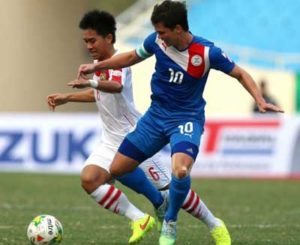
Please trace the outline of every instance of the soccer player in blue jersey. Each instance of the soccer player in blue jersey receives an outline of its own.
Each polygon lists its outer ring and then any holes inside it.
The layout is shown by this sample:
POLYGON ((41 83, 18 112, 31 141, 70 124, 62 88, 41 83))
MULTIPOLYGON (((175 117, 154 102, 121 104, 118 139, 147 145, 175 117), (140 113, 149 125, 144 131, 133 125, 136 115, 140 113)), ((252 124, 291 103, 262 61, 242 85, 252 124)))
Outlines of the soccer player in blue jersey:
MULTIPOLYGON (((205 119, 204 114, 205 101, 203 97, 203 93, 210 69, 220 70, 238 80, 255 100, 261 112, 271 111, 282 112, 280 108, 265 101, 251 76, 227 57, 222 50, 206 39, 193 35, 189 30, 186 7, 184 3, 167 0, 159 4, 155 5, 151 18, 155 31, 146 38, 143 45, 132 51, 113 56, 109 59, 93 64, 84 64, 79 67, 79 76, 85 77, 85 75, 99 70, 114 69, 131 66, 153 55, 156 57, 155 71, 151 80, 151 105, 145 114, 138 122, 136 129, 126 136, 113 160, 110 171, 113 176, 120 176, 132 171, 142 162, 153 155, 168 143, 171 147, 172 163, 172 177, 170 185, 169 204, 163 223, 159 244, 164 245, 174 244, 176 240, 176 224, 178 213, 191 186, 190 172, 198 153, 200 141, 204 126, 205 119)), ((226 245, 231 244, 230 238, 221 244, 226 245)))

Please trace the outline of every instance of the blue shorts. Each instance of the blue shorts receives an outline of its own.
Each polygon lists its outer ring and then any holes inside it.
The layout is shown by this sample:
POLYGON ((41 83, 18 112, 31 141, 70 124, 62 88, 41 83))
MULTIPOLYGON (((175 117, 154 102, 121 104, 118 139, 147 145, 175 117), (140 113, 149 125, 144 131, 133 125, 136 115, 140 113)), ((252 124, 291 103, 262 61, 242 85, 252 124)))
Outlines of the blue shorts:
POLYGON ((119 152, 140 162, 152 156, 170 142, 171 149, 171 153, 182 152, 188 154, 195 160, 199 150, 200 139, 203 132, 204 122, 205 121, 185 119, 176 120, 173 118, 164 118, 151 114, 151 110, 147 112, 138 122, 135 130, 127 135, 120 147, 119 152))

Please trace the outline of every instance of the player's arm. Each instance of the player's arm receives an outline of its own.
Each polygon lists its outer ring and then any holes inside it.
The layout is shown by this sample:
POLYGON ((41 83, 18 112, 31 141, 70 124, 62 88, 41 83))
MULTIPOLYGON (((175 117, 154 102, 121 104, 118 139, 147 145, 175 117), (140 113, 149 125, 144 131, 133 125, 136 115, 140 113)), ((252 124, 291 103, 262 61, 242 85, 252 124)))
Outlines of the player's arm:
POLYGON ((76 88, 80 89, 85 88, 93 88, 99 90, 103 92, 110 93, 119 93, 122 91, 123 87, 123 85, 119 82, 112 79, 113 80, 108 80, 108 78, 105 74, 105 72, 104 71, 99 80, 87 79, 82 79, 84 78, 77 79, 68 83, 67 85, 73 87, 71 88, 76 88))
POLYGON ((137 55, 136 50, 134 50, 127 52, 119 54, 118 54, 110 58, 96 63, 90 64, 86 64, 80 65, 78 72, 78 78, 82 77, 82 75, 84 75, 92 73, 96 71, 98 71, 110 69, 117 69, 131 66, 142 61, 144 59, 137 55))
POLYGON ((95 89, 97 89, 103 92, 110 93, 121 93, 123 88, 123 85, 116 81, 110 80, 111 81, 105 80, 101 80, 98 84, 95 89))
POLYGON ((96 63, 95 64, 95 70, 115 69, 118 69, 131 66, 142 61, 143 59, 137 55, 136 50, 132 50, 132 51, 127 52, 116 55, 110 58, 100 62, 96 63))
POLYGON ((266 102, 262 96, 262 95, 256 84, 250 74, 243 69, 237 65, 235 65, 231 72, 230 71, 229 75, 237 79, 242 85, 251 95, 254 99, 258 107, 260 112, 272 111, 277 112, 283 112, 283 110, 279 108, 279 107, 275 105, 270 103, 266 103, 266 102))
POLYGON ((82 91, 70 93, 59 93, 51 94, 47 96, 47 103, 50 109, 50 110, 54 111, 56 107, 57 106, 65 104, 69 102, 95 102, 95 99, 93 89, 88 89, 82 91))
POLYGON ((242 85, 251 95, 254 99, 258 107, 260 112, 272 111, 277 112, 284 112, 280 108, 275 105, 266 102, 262 96, 256 84, 250 74, 230 60, 224 52, 218 47, 212 46, 210 49, 209 57, 211 62, 211 67, 215 69, 219 70, 237 79, 242 85))

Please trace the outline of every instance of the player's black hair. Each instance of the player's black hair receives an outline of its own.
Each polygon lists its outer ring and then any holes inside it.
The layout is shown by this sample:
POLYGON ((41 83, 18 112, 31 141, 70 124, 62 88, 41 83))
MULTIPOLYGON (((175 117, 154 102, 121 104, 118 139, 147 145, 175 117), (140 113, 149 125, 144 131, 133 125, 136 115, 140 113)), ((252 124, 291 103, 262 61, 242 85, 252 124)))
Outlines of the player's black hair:
POLYGON ((186 31, 190 30, 189 29, 187 15, 187 11, 186 4, 182 2, 166 0, 160 4, 156 4, 154 7, 151 18, 152 25, 156 24, 161 23, 166 27, 172 29, 173 29, 177 26, 175 25, 179 25, 186 31))
POLYGON ((79 24, 79 27, 83 30, 90 29, 94 30, 100 35, 104 37, 105 37, 109 34, 112 34, 113 38, 111 43, 115 43, 116 39, 116 33, 115 35, 116 29, 116 22, 114 17, 109 13, 105 11, 93 10, 88 12, 82 17, 82 18, 79 24))

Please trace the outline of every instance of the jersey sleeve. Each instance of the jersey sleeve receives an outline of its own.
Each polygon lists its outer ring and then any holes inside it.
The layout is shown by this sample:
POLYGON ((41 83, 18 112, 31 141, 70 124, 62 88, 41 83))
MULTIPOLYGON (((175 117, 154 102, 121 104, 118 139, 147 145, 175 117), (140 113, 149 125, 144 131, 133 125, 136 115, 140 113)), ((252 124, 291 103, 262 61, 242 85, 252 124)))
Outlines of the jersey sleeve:
POLYGON ((147 37, 144 41, 142 45, 139 46, 136 50, 137 55, 141 58, 145 59, 151 57, 154 53, 154 48, 156 37, 156 33, 153 33, 147 37))
POLYGON ((229 73, 232 71, 235 65, 235 63, 219 48, 215 46, 212 46, 210 49, 209 55, 210 63, 211 68, 222 71, 223 72, 228 74, 229 73))
POLYGON ((109 80, 112 81, 118 82, 119 84, 123 84, 123 73, 125 73, 125 69, 123 68, 120 69, 110 70, 110 75, 109 80))

